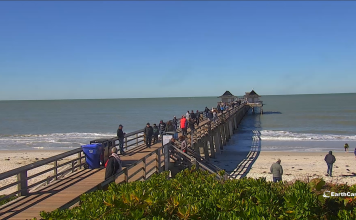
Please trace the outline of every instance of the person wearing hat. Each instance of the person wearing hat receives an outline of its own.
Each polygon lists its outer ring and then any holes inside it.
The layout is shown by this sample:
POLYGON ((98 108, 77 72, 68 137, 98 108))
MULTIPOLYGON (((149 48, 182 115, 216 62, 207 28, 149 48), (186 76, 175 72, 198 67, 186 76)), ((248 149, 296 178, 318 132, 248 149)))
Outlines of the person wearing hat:
POLYGON ((153 132, 153 128, 150 125, 150 123, 147 123, 145 128, 144 129, 144 135, 145 139, 146 147, 151 148, 151 144, 153 132))
POLYGON ((124 133, 122 129, 123 129, 123 127, 120 123, 118 130, 117 131, 117 135, 119 143, 120 153, 123 154, 124 154, 124 137, 126 133, 124 133))
POLYGON ((280 166, 281 161, 279 158, 276 163, 272 164, 271 169, 270 167, 270 171, 273 175, 273 182, 275 182, 282 181, 283 169, 281 165, 280 166))

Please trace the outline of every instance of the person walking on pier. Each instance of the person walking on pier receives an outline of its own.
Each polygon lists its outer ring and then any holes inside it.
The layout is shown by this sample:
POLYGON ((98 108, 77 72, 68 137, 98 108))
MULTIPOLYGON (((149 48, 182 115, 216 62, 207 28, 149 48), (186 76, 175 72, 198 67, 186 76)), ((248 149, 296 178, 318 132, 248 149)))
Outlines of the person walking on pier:
POLYGON ((271 172, 273 176, 273 182, 275 182, 282 181, 283 169, 281 165, 280 166, 281 161, 279 158, 276 163, 272 164, 272 165, 270 169, 271 172))
POLYGON ((183 136, 186 136, 187 134, 187 118, 186 120, 185 116, 182 116, 181 120, 180 121, 180 128, 181 126, 183 136))
POLYGON ((116 147, 112 147, 111 150, 112 154, 110 155, 108 160, 105 165, 106 169, 105 174, 105 179, 107 179, 114 175, 122 170, 122 163, 119 156, 117 154, 117 149, 116 147))
POLYGON ((327 176, 328 174, 331 178, 332 176, 332 172, 333 164, 335 163, 336 159, 334 155, 332 155, 332 151, 328 151, 330 152, 325 156, 324 160, 326 161, 328 169, 327 167, 327 176))
POLYGON ((160 120, 160 122, 159 127, 158 125, 160 135, 160 139, 163 140, 163 135, 165 132, 166 127, 166 123, 163 122, 163 120, 160 120))
POLYGON ((153 144, 159 143, 158 142, 159 129, 156 124, 153 124, 153 144))
POLYGON ((150 125, 150 123, 147 123, 145 128, 144 131, 144 135, 146 143, 146 147, 151 148, 151 144, 153 132, 153 128, 150 125))
POLYGON ((118 130, 117 131, 117 135, 119 143, 120 153, 123 154, 124 154, 124 137, 126 133, 124 133, 122 129, 123 129, 123 127, 120 123, 118 130))
POLYGON ((210 121, 214 120, 213 119, 213 115, 212 111, 209 110, 209 111, 207 116, 210 121))
POLYGON ((193 110, 191 110, 190 117, 190 118, 194 120, 195 123, 196 117, 196 116, 193 110))
POLYGON ((173 125, 171 121, 168 121, 165 129, 165 132, 174 132, 175 130, 173 125))

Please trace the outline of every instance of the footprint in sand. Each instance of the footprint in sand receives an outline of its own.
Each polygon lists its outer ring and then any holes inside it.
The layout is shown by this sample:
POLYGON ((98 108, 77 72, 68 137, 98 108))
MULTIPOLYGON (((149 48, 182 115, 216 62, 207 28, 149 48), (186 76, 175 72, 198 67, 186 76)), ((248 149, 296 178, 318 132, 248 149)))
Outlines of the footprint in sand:
POLYGON ((346 165, 346 167, 349 167, 349 165, 346 165))
POLYGON ((290 167, 293 169, 295 167, 290 167))
POLYGON ((300 170, 304 170, 302 169, 297 169, 300 170))

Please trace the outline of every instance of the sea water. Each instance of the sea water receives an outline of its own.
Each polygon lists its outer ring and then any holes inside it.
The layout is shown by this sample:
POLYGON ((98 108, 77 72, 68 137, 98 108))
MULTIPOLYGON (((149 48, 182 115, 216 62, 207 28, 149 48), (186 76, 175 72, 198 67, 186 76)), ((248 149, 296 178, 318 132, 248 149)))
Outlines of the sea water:
MULTIPOLYGON (((215 97, 192 97, 190 98, 156 98, 134 99, 104 99, 82 100, 52 100, 30 101, 0 101, 0 150, 63 149, 71 149, 86 144, 91 140, 101 138, 107 138, 115 136, 118 125, 122 124, 126 133, 142 129, 147 122, 159 124, 159 120, 170 120, 176 115, 178 119, 189 110, 202 110, 206 107, 211 108, 216 106, 219 99, 215 97)), ((240 143, 236 147, 243 149, 248 149, 248 142, 254 138, 260 138, 263 150, 287 150, 318 151, 328 149, 342 149, 343 142, 349 142, 351 148, 356 140, 356 94, 324 94, 322 95, 296 95, 262 96, 264 114, 260 115, 257 110, 254 115, 250 112, 242 121, 237 135, 233 137, 232 142, 240 143)))

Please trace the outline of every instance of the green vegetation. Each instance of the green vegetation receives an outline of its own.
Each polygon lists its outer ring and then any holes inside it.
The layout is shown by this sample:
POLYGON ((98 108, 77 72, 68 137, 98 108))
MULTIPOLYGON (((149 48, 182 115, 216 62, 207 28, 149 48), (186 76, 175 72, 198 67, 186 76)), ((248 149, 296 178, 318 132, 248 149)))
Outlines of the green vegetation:
MULTIPOLYGON (((13 197, 10 197, 6 199, 0 201, 0 206, 3 205, 8 202, 17 198, 16 196, 11 196, 13 197)), ((7 196, 5 195, 0 195, 0 198, 7 196)))
POLYGON ((329 220, 338 219, 356 219, 356 198, 337 197, 323 198, 323 191, 328 190, 338 192, 356 192, 356 186, 338 185, 326 185, 322 179, 316 179, 308 183, 298 181, 292 184, 268 182, 264 179, 219 180, 205 172, 187 169, 181 172, 174 179, 169 179, 167 173, 153 176, 150 180, 143 182, 135 182, 121 185, 111 184, 108 190, 95 192, 81 196, 82 204, 70 210, 66 210, 40 213, 43 219, 103 219, 107 220, 122 219, 152 219, 156 220, 167 219, 268 219, 325 219, 329 220))

